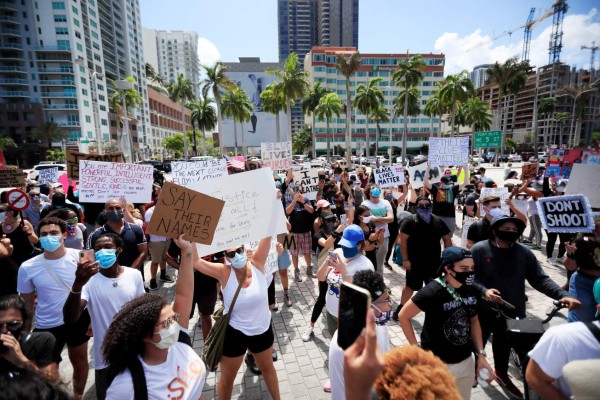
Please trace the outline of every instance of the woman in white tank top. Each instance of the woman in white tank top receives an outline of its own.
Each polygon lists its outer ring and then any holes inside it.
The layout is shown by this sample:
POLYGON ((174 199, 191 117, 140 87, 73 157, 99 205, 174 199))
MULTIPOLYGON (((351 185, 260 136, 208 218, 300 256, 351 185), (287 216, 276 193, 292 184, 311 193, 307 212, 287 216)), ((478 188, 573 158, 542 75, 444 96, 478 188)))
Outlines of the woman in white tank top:
POLYGON ((244 247, 228 248, 225 252, 225 264, 209 262, 197 257, 195 261, 195 269, 218 280, 220 284, 225 308, 225 314, 228 313, 240 280, 245 276, 226 331, 223 352, 220 363, 220 380, 218 384, 218 391, 219 399, 227 399, 231 398, 233 383, 247 350, 253 354, 272 398, 276 400, 280 398, 277 374, 273 364, 272 353, 274 337, 271 325, 271 314, 269 308, 267 291, 268 287, 264 273, 264 267, 269 251, 271 243, 271 236, 260 241, 250 260, 247 259, 244 247))

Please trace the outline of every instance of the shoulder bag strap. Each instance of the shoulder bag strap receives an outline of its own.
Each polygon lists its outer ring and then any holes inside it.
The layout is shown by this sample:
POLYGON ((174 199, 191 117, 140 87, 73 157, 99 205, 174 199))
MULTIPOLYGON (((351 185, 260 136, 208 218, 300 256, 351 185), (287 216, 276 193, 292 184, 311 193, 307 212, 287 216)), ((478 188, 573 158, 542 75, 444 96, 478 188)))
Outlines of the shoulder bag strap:
POLYGON ((592 333, 596 339, 600 342, 600 329, 597 325, 592 322, 588 322, 586 325, 588 328, 592 333))
POLYGON ((43 254, 38 257, 42 257, 43 265, 45 269, 51 276, 59 286, 63 287, 67 293, 70 293, 71 289, 65 284, 63 280, 59 278, 53 269, 49 267, 45 258, 43 254))
POLYGON ((238 287, 228 311, 228 313, 230 316, 232 312, 237 299, 242 286, 244 284, 247 274, 248 266, 244 271, 243 275, 238 285, 238 287))
POLYGON ((129 364, 129 369, 132 377, 132 381, 134 390, 134 400, 148 400, 148 394, 146 380, 145 375, 142 364, 137 357, 129 364))

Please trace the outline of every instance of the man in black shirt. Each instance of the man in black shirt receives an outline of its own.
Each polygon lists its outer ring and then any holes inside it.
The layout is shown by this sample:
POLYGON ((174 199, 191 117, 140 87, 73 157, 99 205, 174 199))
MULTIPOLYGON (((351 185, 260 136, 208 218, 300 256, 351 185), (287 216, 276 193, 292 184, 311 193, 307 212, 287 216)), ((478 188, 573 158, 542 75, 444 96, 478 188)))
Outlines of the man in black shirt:
MULTIPOLYGON (((441 182, 435 184, 429 183, 429 166, 428 164, 424 180, 424 185, 432 195, 433 203, 433 214, 442 219, 447 224, 450 231, 450 235, 451 237, 454 233, 456 226, 455 200, 458 195, 467 181, 467 178, 460 185, 454 184, 451 175, 445 175, 441 177, 441 182)), ((462 171, 462 165, 458 168, 457 177, 462 171)))
POLYGON ((485 212, 485 216, 471 225, 468 230, 466 244, 466 248, 469 249, 476 243, 490 238, 489 231, 490 225, 493 217, 502 214, 500 197, 492 195, 493 196, 487 196, 482 199, 482 207, 485 212))
POLYGON ((302 282, 299 267, 299 254, 303 254, 307 267, 307 275, 312 278, 317 276, 311 265, 312 239, 311 229, 314 220, 312 216, 314 209, 307 198, 302 193, 302 187, 296 187, 294 182, 289 182, 288 187, 284 195, 286 199, 286 206, 285 211, 291 225, 291 232, 295 241, 296 247, 290 251, 295 272, 294 273, 296 282, 302 282))

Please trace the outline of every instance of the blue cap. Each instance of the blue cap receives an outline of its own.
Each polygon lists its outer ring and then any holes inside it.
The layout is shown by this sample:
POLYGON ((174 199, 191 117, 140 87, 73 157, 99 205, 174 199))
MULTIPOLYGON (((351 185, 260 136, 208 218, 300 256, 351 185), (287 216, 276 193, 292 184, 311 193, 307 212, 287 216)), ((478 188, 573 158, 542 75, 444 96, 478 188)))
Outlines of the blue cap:
POLYGON ((469 250, 456 246, 451 246, 443 250, 441 257, 441 261, 442 265, 447 265, 455 262, 460 261, 466 258, 473 258, 472 254, 469 250))
POLYGON ((371 191, 371 196, 376 197, 380 197, 381 193, 381 190, 378 188, 376 188, 371 191))
POLYGON ((352 224, 345 228, 343 232, 343 236, 339 243, 340 246, 351 248, 356 247, 357 243, 365 240, 364 233, 362 229, 357 225, 352 224))

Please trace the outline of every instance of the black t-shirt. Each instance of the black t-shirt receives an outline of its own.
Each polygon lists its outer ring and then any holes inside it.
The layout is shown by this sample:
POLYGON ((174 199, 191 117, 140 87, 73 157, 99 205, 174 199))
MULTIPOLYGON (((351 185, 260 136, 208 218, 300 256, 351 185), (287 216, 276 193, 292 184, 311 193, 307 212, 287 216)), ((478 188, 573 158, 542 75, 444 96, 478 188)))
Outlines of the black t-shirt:
POLYGON ((305 233, 311 231, 314 220, 312 214, 307 211, 300 203, 296 203, 294 210, 293 209, 289 216, 289 221, 291 225, 291 232, 296 233, 305 233), (302 208, 298 208, 299 205, 302 208))
POLYGON ((443 217, 455 217, 455 206, 454 202, 460 191, 459 185, 452 185, 449 189, 442 188, 436 184, 433 184, 431 189, 429 191, 431 192, 433 200, 433 214, 443 217))
POLYGON ((474 207, 473 212, 473 217, 476 215, 477 211, 477 205, 476 201, 479 199, 480 195, 475 192, 469 194, 466 199, 465 202, 465 206, 463 209, 463 213, 466 217, 467 215, 467 206, 471 206, 474 207))
POLYGON ((107 223, 94 231, 88 238, 87 249, 94 249, 95 241, 101 235, 105 233, 115 233, 123 239, 125 245, 122 252, 118 256, 118 263, 123 266, 132 267, 135 260, 140 254, 137 245, 146 243, 146 239, 142 228, 134 224, 124 222, 124 228, 120 234, 113 231, 107 223))
MULTIPOLYGON (((50 332, 32 332, 29 334, 21 337, 20 342, 21 349, 24 355, 38 367, 43 368, 58 361, 53 359, 53 352, 55 344, 55 338, 50 332)), ((8 361, 3 358, 0 358, 0 371, 7 371, 15 368, 8 361)))
POLYGON ((8 258, 4 258, 0 259, 0 271, 2 271, 2 279, 0 279, 0 298, 7 295, 17 293, 17 282, 18 272, 19 266, 18 266, 8 258))
POLYGON ((481 219, 470 225, 467 234, 467 239, 475 243, 485 240, 490 240, 490 228, 491 222, 485 217, 481 219))
POLYGON ((423 268, 422 271, 426 273, 435 273, 439 267, 440 263, 441 250, 440 239, 451 232, 445 222, 433 214, 429 224, 425 223, 419 216, 415 215, 413 217, 405 219, 402 223, 399 231, 408 235, 407 246, 408 257, 413 267, 423 268))
POLYGON ((471 318, 477 314, 477 301, 478 293, 474 288, 464 285, 455 291, 463 300, 458 302, 438 281, 432 281, 414 295, 412 300, 418 308, 425 312, 425 319, 421 335, 421 347, 432 352, 446 363, 451 364, 461 362, 471 355, 474 349, 471 339, 471 318))
POLYGON ((589 240, 585 240, 582 238, 577 238, 574 242, 577 248, 574 257, 578 267, 584 271, 600 271, 600 242, 593 241, 589 240))

